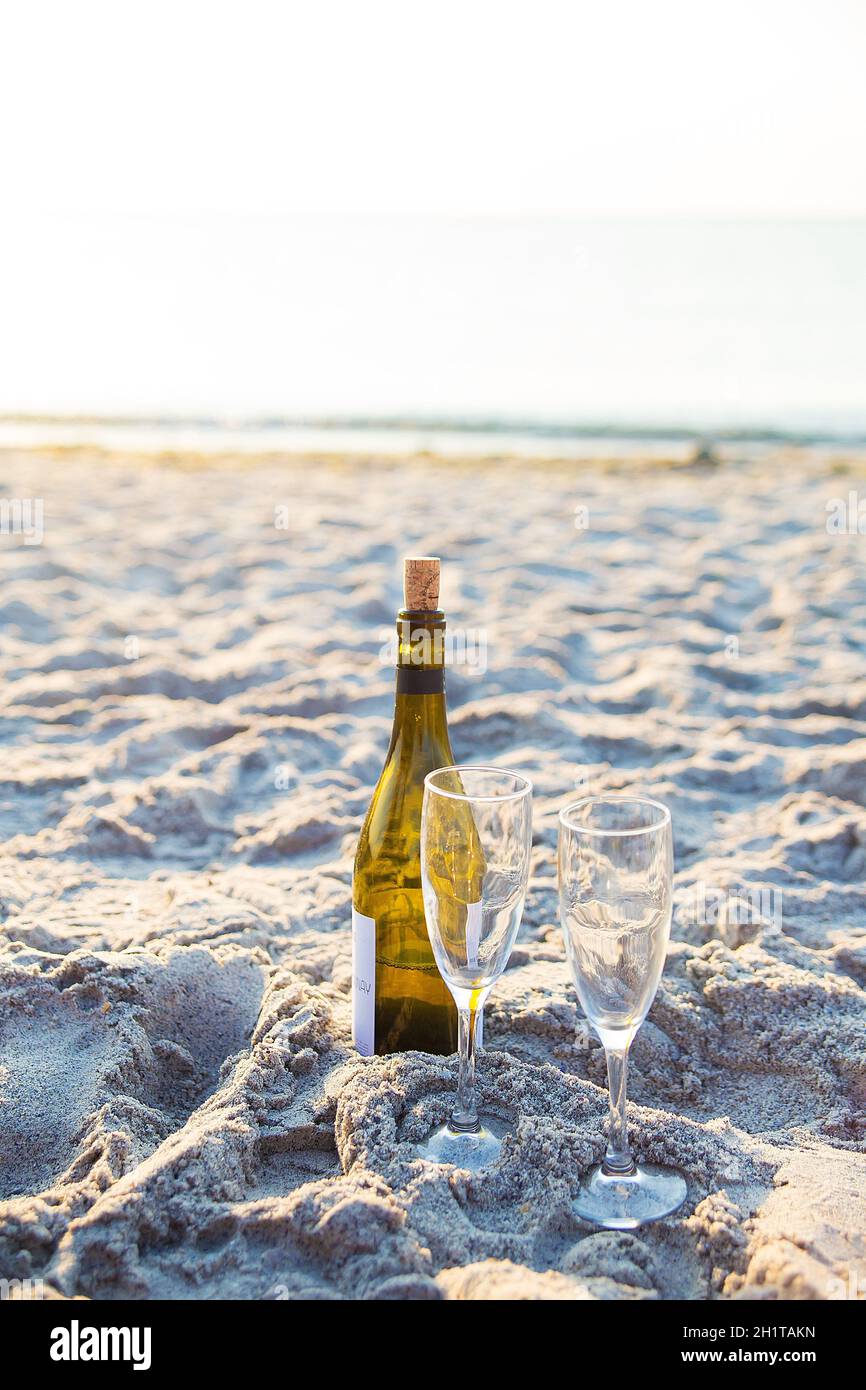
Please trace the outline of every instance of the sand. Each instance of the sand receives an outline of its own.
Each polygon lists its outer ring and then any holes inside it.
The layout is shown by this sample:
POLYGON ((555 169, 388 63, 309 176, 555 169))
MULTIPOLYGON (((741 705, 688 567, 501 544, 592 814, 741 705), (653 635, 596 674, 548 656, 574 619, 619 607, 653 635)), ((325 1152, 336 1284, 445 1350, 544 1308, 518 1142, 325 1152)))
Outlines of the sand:
POLYGON ((68 1297, 481 1299, 838 1298, 866 1292, 866 538, 827 530, 827 504, 858 486, 864 461, 802 451, 729 458, 721 467, 344 460, 138 459, 60 451, 2 457, 3 496, 44 499, 44 544, 0 534, 3 782, 0 792, 0 1278, 37 1280, 43 1294, 68 1297), (528 772, 536 785, 534 869, 518 946, 488 1005, 479 1090, 509 1131, 501 1164, 477 1177, 417 1160, 413 1144, 447 1114, 456 1063, 417 1054, 359 1060, 350 1043, 350 882, 355 839, 388 742, 393 676, 384 658, 405 552, 443 556, 443 604, 477 657, 448 678, 456 757, 528 772), (605 1143, 604 1064, 567 979, 554 901, 556 811, 577 790, 650 792, 673 807, 677 912, 659 996, 632 1050, 630 1124, 639 1155, 683 1167, 690 1191, 681 1214, 632 1235, 596 1232, 574 1218, 570 1199, 605 1143))

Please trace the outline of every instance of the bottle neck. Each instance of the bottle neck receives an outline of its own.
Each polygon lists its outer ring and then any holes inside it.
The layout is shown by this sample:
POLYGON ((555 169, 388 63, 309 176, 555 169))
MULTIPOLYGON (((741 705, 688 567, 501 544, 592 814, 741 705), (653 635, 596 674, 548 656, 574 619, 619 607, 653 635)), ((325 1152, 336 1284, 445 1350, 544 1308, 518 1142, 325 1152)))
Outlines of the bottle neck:
POLYGON ((400 756, 433 767, 451 761, 445 698, 445 618, 442 612, 400 610, 397 621, 397 655, 395 711, 391 750, 400 749, 400 756))
POLYGON ((440 610, 424 612, 402 609, 397 617, 397 662, 396 685, 398 703, 401 696, 431 695, 444 696, 445 640, 445 614, 440 610))
POLYGON ((438 696, 444 699, 444 669, 416 669, 398 666, 396 677, 396 692, 398 699, 402 696, 438 696))

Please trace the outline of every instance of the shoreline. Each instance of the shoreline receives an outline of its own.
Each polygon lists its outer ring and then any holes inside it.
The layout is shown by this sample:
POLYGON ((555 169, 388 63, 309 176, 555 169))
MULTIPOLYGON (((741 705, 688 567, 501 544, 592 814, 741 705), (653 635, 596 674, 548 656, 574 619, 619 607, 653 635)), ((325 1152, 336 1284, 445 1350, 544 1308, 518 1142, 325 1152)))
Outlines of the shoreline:
POLYGON ((193 454, 209 457, 229 453, 239 458, 280 456, 459 457, 478 459, 505 458, 585 461, 621 457, 685 459, 705 448, 720 456, 742 453, 762 456, 781 449, 866 452, 866 428, 787 429, 768 425, 670 424, 562 424, 540 421, 369 419, 237 419, 165 417, 0 414, 0 451, 81 447, 121 454, 193 454))
POLYGON ((333 449, 313 448, 252 449, 239 453, 225 441, 211 450, 188 444, 173 449, 158 441, 147 447, 59 439, 55 442, 5 443, 0 438, 0 459, 11 463, 71 463, 113 467, 158 467, 187 471, 242 472, 275 469, 292 470, 312 465, 333 469, 371 468, 384 473, 397 472, 403 467, 466 470, 544 471, 582 476, 586 474, 647 473, 686 475, 731 470, 780 473, 793 466, 805 472, 847 475, 863 469, 866 459, 866 445, 796 443, 753 445, 741 443, 709 444, 704 440, 692 440, 678 449, 650 451, 636 441, 632 450, 626 441, 617 441, 618 447, 602 454, 486 453, 435 452, 427 449, 394 452, 348 448, 333 449))

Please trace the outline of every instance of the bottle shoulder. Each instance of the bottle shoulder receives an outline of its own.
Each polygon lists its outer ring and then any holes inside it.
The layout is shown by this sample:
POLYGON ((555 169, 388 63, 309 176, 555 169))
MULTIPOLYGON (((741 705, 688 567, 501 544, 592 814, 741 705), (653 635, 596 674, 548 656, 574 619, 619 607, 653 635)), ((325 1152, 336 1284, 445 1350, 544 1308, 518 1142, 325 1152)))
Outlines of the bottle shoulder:
POLYGON ((355 870, 372 859, 391 856, 398 841, 403 856, 408 859, 417 856, 425 776, 431 771, 454 762, 447 734, 444 738, 428 739, 421 742, 405 740, 398 736, 393 740, 369 804, 359 840, 355 861, 355 870))

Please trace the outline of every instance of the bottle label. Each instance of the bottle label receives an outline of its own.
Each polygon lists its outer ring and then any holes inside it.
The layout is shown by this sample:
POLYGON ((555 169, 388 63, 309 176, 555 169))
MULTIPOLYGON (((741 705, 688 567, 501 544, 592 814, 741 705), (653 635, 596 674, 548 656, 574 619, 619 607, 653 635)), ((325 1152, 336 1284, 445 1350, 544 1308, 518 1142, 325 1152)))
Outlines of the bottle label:
MULTIPOLYGON (((466 940, 467 956, 467 964, 471 967, 478 967, 478 952, 483 924, 483 908, 482 901, 467 904, 466 940)), ((480 1049, 483 1045, 483 1009, 476 1012, 474 1041, 476 1048, 480 1049)))
POLYGON ((403 666, 397 666, 396 687, 397 694, 441 694, 445 691, 444 668, 418 668, 403 666))
POLYGON ((467 904, 466 937, 466 944, 467 964, 471 967, 478 967, 478 951, 483 923, 482 910, 482 901, 467 904))
POLYGON ((374 919, 358 912, 353 906, 352 913, 352 981, 353 1035, 355 1047, 362 1056, 372 1056, 375 1052, 375 981, 376 959, 376 924, 374 919))

